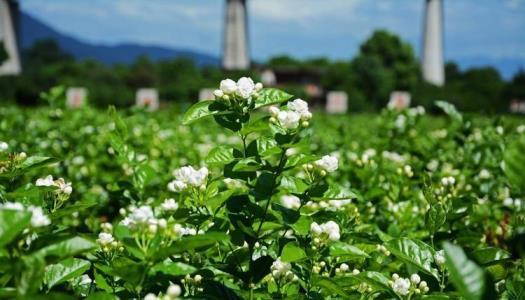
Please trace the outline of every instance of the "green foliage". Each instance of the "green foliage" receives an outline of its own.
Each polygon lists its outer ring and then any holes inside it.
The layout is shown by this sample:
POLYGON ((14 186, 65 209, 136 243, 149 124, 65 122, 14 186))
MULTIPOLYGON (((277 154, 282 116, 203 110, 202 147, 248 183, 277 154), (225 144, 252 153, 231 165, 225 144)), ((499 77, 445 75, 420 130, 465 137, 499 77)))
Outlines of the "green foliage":
MULTIPOLYGON (((173 299, 172 294, 190 298, 229 299, 520 299, 524 293, 523 228, 523 120, 509 117, 491 118, 462 114, 458 105, 442 101, 435 103, 447 116, 426 116, 420 109, 386 110, 379 115, 326 116, 322 114, 308 115, 305 103, 295 102, 290 94, 274 89, 261 89, 245 79, 246 89, 194 104, 183 115, 175 109, 152 113, 111 107, 105 112, 88 107, 64 111, 56 107, 28 109, 6 106, 0 116, 0 162, 0 297, 11 299, 122 299, 154 297, 173 299), (275 106, 267 111, 262 106, 275 106)), ((134 84, 160 79, 144 75, 128 79, 134 84)), ((143 73, 152 63, 143 59, 133 67, 143 73)))

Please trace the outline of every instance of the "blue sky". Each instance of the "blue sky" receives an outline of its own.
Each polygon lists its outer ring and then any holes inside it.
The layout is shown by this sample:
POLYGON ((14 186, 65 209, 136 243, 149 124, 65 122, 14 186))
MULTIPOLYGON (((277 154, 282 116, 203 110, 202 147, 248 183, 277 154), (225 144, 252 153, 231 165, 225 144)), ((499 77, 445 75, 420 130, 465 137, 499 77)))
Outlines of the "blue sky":
MULTIPOLYGON (((251 54, 256 59, 263 60, 274 55, 287 53, 301 58, 323 56, 335 59, 349 59, 358 51, 359 44, 376 28, 385 28, 397 33, 414 45, 415 51, 419 54, 424 0, 249 0, 249 24, 251 54)), ((220 55, 224 0, 22 0, 22 9, 63 32, 90 42, 109 44, 128 42, 163 45, 196 50, 216 55, 220 55)), ((448 59, 458 59, 466 57, 515 58, 525 59, 525 0, 445 0, 445 54, 448 59)))

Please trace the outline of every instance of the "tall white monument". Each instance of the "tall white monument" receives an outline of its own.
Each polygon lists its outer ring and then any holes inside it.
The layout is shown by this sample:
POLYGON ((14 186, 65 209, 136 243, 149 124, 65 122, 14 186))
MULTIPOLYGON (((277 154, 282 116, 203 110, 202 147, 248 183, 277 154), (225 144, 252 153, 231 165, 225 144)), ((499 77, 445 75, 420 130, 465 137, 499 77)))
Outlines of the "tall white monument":
POLYGON ((21 66, 17 38, 17 22, 19 9, 18 8, 18 2, 13 0, 0 0, 0 39, 8 56, 7 60, 0 64, 0 75, 17 75, 21 73, 21 66))
POLYGON ((223 57, 222 64, 224 69, 229 70, 242 70, 250 68, 250 62, 248 42, 247 17, 246 0, 226 0, 226 5, 223 50, 223 57))
POLYGON ((443 50, 443 7, 442 0, 425 0, 425 11, 424 30, 423 43, 422 68, 423 78, 428 82, 438 86, 444 85, 445 81, 444 59, 443 50))

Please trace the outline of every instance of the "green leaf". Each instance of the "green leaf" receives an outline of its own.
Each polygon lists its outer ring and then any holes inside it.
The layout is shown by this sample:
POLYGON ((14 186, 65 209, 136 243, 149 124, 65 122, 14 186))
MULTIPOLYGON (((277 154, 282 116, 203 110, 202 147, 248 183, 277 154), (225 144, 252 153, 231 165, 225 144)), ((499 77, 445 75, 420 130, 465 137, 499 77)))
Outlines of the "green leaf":
POLYGON ((260 169, 261 167, 260 163, 258 162, 253 158, 245 158, 238 161, 233 168, 234 173, 235 172, 244 171, 244 172, 251 171, 255 171, 260 169))
POLYGON ((481 267, 477 266, 475 263, 468 259, 461 247, 445 242, 443 246, 445 252, 446 266, 449 272, 449 276, 450 280, 454 285, 462 297, 463 297, 467 300, 477 300, 482 299, 485 289, 485 282, 484 273, 481 267))
POLYGON ((22 269, 19 282, 17 286, 17 292, 21 295, 29 295, 34 294, 38 291, 42 284, 45 272, 45 262, 42 256, 36 255, 32 255, 21 258, 22 265, 22 269))
POLYGON ((299 246, 296 242, 288 242, 284 247, 282 251, 281 256, 282 261, 289 262, 295 262, 307 257, 305 251, 301 248, 299 246))
POLYGON ((212 110, 214 109, 209 107, 216 102, 213 100, 208 100, 204 101, 201 101, 193 105, 187 110, 183 116, 182 121, 183 125, 188 125, 200 119, 205 117, 214 115, 218 113, 218 110, 212 110))
POLYGON ((234 148, 230 146, 218 146, 214 148, 213 148, 208 154, 205 160, 206 164, 211 165, 224 165, 229 163, 235 160, 233 153, 234 148))
POLYGON ((36 254, 41 256, 46 257, 64 258, 77 255, 82 253, 93 249, 97 247, 97 244, 92 241, 82 237, 76 236, 47 246, 37 251, 36 254))
POLYGON ((367 253, 360 249, 354 246, 347 244, 343 242, 336 242, 330 245, 330 255, 333 256, 343 256, 346 258, 368 258, 369 256, 367 253))
POLYGON ((438 231, 438 230, 445 222, 447 213, 443 204, 437 202, 435 203, 431 203, 429 209, 426 214, 425 219, 427 227, 430 233, 433 234, 438 231))
POLYGON ((525 192, 525 173, 524 169, 525 163, 525 156, 522 154, 525 153, 525 136, 522 136, 521 138, 511 141, 505 150, 504 155, 504 161, 503 170, 510 183, 518 189, 525 192))
POLYGON ((377 290, 385 290, 389 291, 390 289, 389 280, 386 276, 381 273, 373 271, 364 271, 366 272, 362 272, 355 276, 359 281, 365 282, 377 290))
POLYGON ((293 97, 293 96, 283 91, 277 89, 271 88, 265 88, 259 92, 259 96, 255 101, 255 108, 281 103, 287 101, 293 97))
POLYGON ((194 267, 190 265, 180 262, 174 262, 168 259, 156 265, 152 268, 152 272, 160 272, 167 275, 178 276, 190 274, 191 274, 198 270, 194 267))
POLYGON ((437 101, 436 100, 435 105, 441 109, 450 117, 454 120, 460 122, 464 121, 463 120, 463 116, 459 113, 454 105, 448 102, 444 101, 437 101))
POLYGON ((281 183, 280 187, 287 190, 288 192, 293 193, 300 194, 304 192, 308 187, 308 184, 304 182, 304 180, 295 176, 282 175, 281 179, 281 183))
POLYGON ((391 240, 385 243, 385 247, 396 257, 406 263, 415 267, 421 271, 431 275, 439 281, 439 274, 437 270, 431 266, 434 261, 435 250, 432 247, 419 240, 404 238, 400 238, 391 240))
POLYGON ((486 248, 478 249, 471 252, 470 256, 478 263, 482 265, 488 265, 501 262, 510 259, 511 257, 510 253, 502 249, 494 247, 488 247, 486 248))
POLYGON ((172 255, 182 253, 186 251, 201 249, 210 247, 221 241, 228 240, 229 236, 223 233, 219 232, 207 232, 206 234, 202 234, 193 236, 183 236, 180 240, 176 241, 168 248, 162 249, 155 254, 155 257, 160 260, 163 260, 172 255))
POLYGON ((21 211, 9 209, 5 209, 0 209, 0 247, 4 246, 10 242, 16 237, 25 229, 29 227, 32 213, 25 211, 21 211))
POLYGON ((353 192, 349 190, 338 185, 320 185, 312 189, 310 193, 312 199, 319 200, 345 200, 354 199, 358 196, 353 192))
POLYGON ((75 258, 69 258, 58 263, 47 266, 44 281, 47 285, 49 290, 56 285, 81 275, 90 268, 91 264, 89 261, 81 259, 75 258))
POLYGON ((321 288, 322 291, 329 292, 325 295, 336 294, 342 298, 343 299, 350 299, 349 295, 346 291, 342 289, 340 285, 335 282, 331 279, 323 277, 318 276, 314 276, 312 280, 313 285, 321 288))
POLYGON ((18 165, 16 169, 10 172, 0 173, 0 177, 13 178, 25 173, 31 170, 39 168, 53 164, 59 161, 58 159, 50 157, 31 156, 31 157, 26 158, 23 162, 18 165))

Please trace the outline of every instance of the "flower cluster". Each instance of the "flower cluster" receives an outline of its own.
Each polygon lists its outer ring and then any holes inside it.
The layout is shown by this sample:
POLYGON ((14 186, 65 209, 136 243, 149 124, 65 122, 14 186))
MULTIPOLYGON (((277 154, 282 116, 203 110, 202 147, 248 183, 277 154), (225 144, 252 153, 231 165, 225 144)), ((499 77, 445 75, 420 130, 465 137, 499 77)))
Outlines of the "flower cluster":
POLYGON ((116 241, 112 234, 113 226, 109 223, 105 223, 101 224, 102 231, 101 234, 100 232, 96 241, 100 246, 103 252, 109 252, 115 250, 123 251, 124 248, 122 246, 118 241, 116 241))
POLYGON ((51 222, 48 216, 44 214, 43 209, 37 206, 32 206, 24 207, 21 203, 15 202, 7 202, 0 205, 0 209, 12 210, 21 211, 26 211, 31 212, 31 218, 30 223, 32 228, 36 228, 48 226, 51 222))
POLYGON ((59 193, 65 195, 70 195, 72 192, 72 187, 70 182, 66 182, 63 178, 59 178, 55 180, 54 181, 52 175, 45 176, 47 177, 37 179, 35 185, 41 187, 56 187, 58 192, 59 193))
POLYGON ((207 168, 203 167, 197 170, 196 170, 191 166, 187 166, 178 169, 173 172, 173 174, 176 179, 172 181, 168 184, 168 190, 175 192, 181 192, 191 187, 200 188, 205 188, 207 178, 209 173, 207 168))
POLYGON ((164 199, 166 200, 162 203, 160 207, 162 211, 167 212, 172 212, 176 211, 179 207, 178 203, 172 198, 168 198, 170 199, 164 199))
POLYGON ((406 296, 410 294, 423 294, 428 292, 429 288, 426 282, 421 280, 419 274, 411 274, 410 279, 401 277, 397 274, 393 274, 392 279, 389 283, 395 293, 401 296, 406 296))
POLYGON ((270 107, 270 112, 272 116, 269 121, 280 126, 285 129, 297 129, 300 125, 303 127, 308 127, 309 125, 308 120, 312 118, 312 114, 309 110, 307 102, 301 99, 295 99, 287 104, 287 110, 282 110, 275 106, 270 107))
POLYGON ((262 83, 256 83, 250 78, 246 77, 242 77, 236 82, 230 79, 225 79, 220 82, 220 88, 214 91, 214 96, 218 99, 229 100, 233 98, 237 98, 246 99, 253 97, 257 97, 257 92, 261 90, 263 87, 262 83))
POLYGON ((279 281, 283 280, 288 281, 292 281, 295 277, 294 273, 291 270, 291 264, 287 262, 283 262, 280 257, 272 263, 270 270, 271 270, 271 274, 274 280, 279 281))
POLYGON ((317 247, 321 246, 325 244, 329 241, 338 241, 340 238, 340 229, 337 223, 333 221, 328 221, 328 222, 321 224, 314 222, 311 224, 310 229, 311 236, 313 237, 313 242, 314 246, 312 247, 317 247))
POLYGON ((450 176, 446 176, 448 177, 443 177, 441 180, 441 184, 444 186, 452 186, 454 185, 456 181, 454 177, 450 176))

